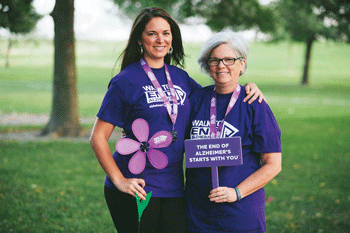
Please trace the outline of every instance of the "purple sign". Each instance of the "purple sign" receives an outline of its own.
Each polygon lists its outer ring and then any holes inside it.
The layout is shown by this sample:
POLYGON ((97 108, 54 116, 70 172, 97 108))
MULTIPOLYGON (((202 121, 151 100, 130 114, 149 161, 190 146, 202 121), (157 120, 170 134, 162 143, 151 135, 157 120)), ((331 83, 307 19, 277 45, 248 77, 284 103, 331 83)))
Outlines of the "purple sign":
POLYGON ((212 181, 213 189, 219 187, 218 169, 216 168, 219 166, 225 166, 242 165, 243 163, 241 141, 241 137, 232 137, 230 138, 217 138, 213 139, 191 140, 185 140, 186 164, 186 168, 207 167, 211 167, 212 173, 212 181))
POLYGON ((185 140, 186 164, 186 168, 206 167, 229 166, 238 165, 242 165, 243 161, 242 156, 241 141, 241 137, 234 137, 230 138, 218 138, 214 139, 192 140, 185 140))

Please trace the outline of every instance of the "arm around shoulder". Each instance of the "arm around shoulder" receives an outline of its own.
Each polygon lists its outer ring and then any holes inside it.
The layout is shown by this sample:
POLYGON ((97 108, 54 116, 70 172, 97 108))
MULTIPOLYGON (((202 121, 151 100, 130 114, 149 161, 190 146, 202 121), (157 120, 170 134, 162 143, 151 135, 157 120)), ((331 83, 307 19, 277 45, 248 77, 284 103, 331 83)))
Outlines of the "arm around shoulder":
POLYGON ((243 101, 246 102, 247 100, 249 105, 250 104, 256 100, 258 98, 259 98, 258 102, 261 103, 264 99, 266 103, 266 99, 261 91, 255 83, 247 83, 245 87, 246 95, 247 95, 244 99, 243 101))

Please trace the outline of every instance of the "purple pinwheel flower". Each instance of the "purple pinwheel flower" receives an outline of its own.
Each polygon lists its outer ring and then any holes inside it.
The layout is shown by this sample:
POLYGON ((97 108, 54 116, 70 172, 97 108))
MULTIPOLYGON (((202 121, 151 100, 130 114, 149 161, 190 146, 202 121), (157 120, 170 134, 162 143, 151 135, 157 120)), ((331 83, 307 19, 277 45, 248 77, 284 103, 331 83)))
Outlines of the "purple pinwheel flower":
POLYGON ((136 151, 130 160, 128 166, 131 173, 136 174, 140 174, 144 169, 146 165, 146 155, 153 166, 158 169, 162 169, 166 167, 168 163, 168 159, 166 155, 162 152, 153 148, 163 148, 168 146, 172 141, 172 137, 170 133, 166 131, 160 131, 156 133, 148 140, 149 132, 149 126, 146 120, 139 118, 134 121, 132 125, 132 131, 138 140, 138 141, 128 138, 123 138, 118 141, 116 145, 116 149, 119 153, 123 155, 127 155, 132 153, 136 151))

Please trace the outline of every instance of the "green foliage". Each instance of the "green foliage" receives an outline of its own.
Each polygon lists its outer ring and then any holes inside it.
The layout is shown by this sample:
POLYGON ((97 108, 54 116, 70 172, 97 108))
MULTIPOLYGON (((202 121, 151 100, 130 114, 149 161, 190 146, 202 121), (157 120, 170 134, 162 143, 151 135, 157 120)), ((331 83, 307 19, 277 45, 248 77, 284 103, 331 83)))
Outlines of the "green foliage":
POLYGON ((213 1, 207 0, 191 1, 189 0, 184 2, 183 10, 187 17, 198 16, 205 18, 208 26, 214 30, 221 30, 228 27, 232 28, 237 31, 240 30, 255 29, 265 32, 274 31, 275 23, 272 12, 269 8, 260 5, 257 0, 229 0, 213 1))
POLYGON ((277 31, 282 34, 274 35, 278 38, 282 37, 289 35, 292 40, 301 41, 305 41, 309 39, 309 38, 316 39, 315 36, 323 30, 323 21, 314 14, 310 5, 307 1, 296 4, 294 0, 280 0, 276 8, 276 14, 279 14, 279 17, 282 19, 279 24, 284 30, 277 31))
POLYGON ((348 0, 280 0, 274 1, 268 6, 261 6, 257 0, 195 0, 126 0, 113 0, 124 12, 128 16, 133 20, 140 10, 146 7, 156 6, 165 9, 175 19, 180 23, 185 21, 188 17, 198 16, 204 19, 208 26, 215 30, 221 30, 227 27, 231 27, 235 30, 255 29, 268 33, 272 32, 275 38, 285 38, 287 34, 294 40, 301 41, 305 38, 320 36, 331 39, 342 41, 350 41, 350 5, 348 0))
POLYGON ((275 26, 272 11, 269 9, 260 5, 258 0, 222 0, 218 1, 206 0, 199 0, 195 1, 189 0, 126 0, 128 1, 120 0, 113 0, 131 19, 134 19, 139 11, 144 8, 154 6, 162 8, 168 12, 172 17, 180 23, 182 23, 188 18, 196 16, 203 18, 208 26, 214 30, 221 30, 225 28, 230 27, 235 30, 258 29, 264 32, 274 31, 275 26))
POLYGON ((350 5, 348 1, 328 0, 279 0, 270 4, 274 10, 275 16, 278 21, 278 29, 273 34, 274 40, 277 40, 289 38, 295 41, 301 41, 306 42, 307 46, 305 56, 304 73, 302 79, 302 84, 308 85, 309 81, 308 72, 313 42, 317 39, 321 38, 332 39, 338 41, 345 41, 350 42, 350 26, 350 5))
POLYGON ((319 16, 321 18, 325 19, 326 26, 329 30, 326 31, 324 37, 339 41, 346 41, 350 44, 350 4, 348 0, 310 0, 314 7, 315 11, 319 16))
POLYGON ((350 5, 348 1, 338 0, 280 0, 272 3, 271 5, 274 10, 275 16, 278 20, 279 29, 274 35, 275 39, 284 38, 289 35, 292 40, 301 41, 305 41, 311 38, 316 39, 320 37, 341 41, 350 41, 350 29, 348 26, 350 23, 350 5))
POLYGON ((12 33, 26 34, 33 30, 37 22, 42 16, 36 13, 34 8, 32 5, 33 0, 25 0, 21 1, 15 0, 0 0, 0 27, 7 29, 12 33))
POLYGON ((127 17, 133 20, 137 17, 138 13, 143 9, 149 7, 158 7, 163 9, 169 13, 172 17, 180 22, 182 22, 182 17, 181 17, 179 9, 181 5, 182 0, 128 0, 113 0, 123 12, 127 17))

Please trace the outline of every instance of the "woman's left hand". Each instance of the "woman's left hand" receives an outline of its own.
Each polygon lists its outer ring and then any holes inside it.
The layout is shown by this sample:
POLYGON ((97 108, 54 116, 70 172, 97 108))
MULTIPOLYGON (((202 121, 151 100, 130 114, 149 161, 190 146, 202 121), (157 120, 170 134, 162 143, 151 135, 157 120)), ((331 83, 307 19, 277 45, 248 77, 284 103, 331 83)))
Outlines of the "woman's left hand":
POLYGON ((250 104, 256 100, 259 96, 259 98, 258 102, 261 103, 264 99, 266 103, 267 102, 266 99, 263 94, 255 83, 247 83, 245 87, 245 90, 247 95, 244 99, 243 101, 245 102, 249 99, 248 104, 250 104))
POLYGON ((236 190, 235 192, 234 188, 222 187, 218 187, 218 188, 211 190, 209 197, 211 202, 212 201, 218 203, 222 203, 227 202, 232 203, 230 202, 235 202, 237 199, 236 190))

